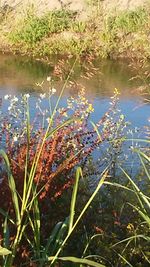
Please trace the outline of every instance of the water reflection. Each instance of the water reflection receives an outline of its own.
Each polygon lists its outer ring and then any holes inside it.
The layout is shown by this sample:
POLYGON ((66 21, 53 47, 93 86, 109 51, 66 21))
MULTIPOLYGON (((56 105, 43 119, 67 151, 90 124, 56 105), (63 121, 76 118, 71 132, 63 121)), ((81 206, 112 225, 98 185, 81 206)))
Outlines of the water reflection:
MULTIPOLYGON (((127 116, 127 118, 133 122, 133 124, 140 126, 145 124, 150 113, 149 106, 145 105, 141 108, 137 108, 140 104, 141 98, 136 89, 139 84, 135 81, 129 80, 136 74, 129 67, 127 63, 123 62, 116 62, 108 60, 101 61, 95 61, 95 65, 97 69, 93 77, 89 79, 85 78, 85 70, 86 62, 76 65, 73 77, 74 81, 83 85, 86 89, 86 95, 90 100, 94 102, 95 112, 94 119, 100 117, 107 109, 109 105, 109 97, 112 96, 114 88, 118 88, 121 93, 121 107, 123 111, 127 116)), ((24 57, 0 54, 0 95, 11 94, 18 94, 24 92, 30 92, 34 97, 41 89, 34 84, 46 80, 47 76, 51 76, 56 60, 57 59, 53 59, 47 64, 24 57)), ((76 86, 67 86, 64 92, 63 104, 67 96, 76 95, 78 90, 76 86)), ((58 95, 64 82, 57 81, 55 85, 58 95)), ((45 85, 44 90, 47 90, 47 85, 45 85)), ((71 68, 71 61, 70 66, 71 68)))

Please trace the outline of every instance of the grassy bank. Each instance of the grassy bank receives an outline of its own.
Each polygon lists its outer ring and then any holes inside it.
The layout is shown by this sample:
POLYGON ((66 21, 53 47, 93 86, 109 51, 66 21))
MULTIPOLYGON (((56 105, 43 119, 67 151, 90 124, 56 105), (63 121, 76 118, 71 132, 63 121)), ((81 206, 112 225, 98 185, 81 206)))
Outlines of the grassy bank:
POLYGON ((149 58, 150 52, 149 32, 150 30, 150 9, 139 8, 135 10, 125 11, 117 13, 116 11, 107 14, 102 11, 101 6, 91 6, 92 11, 84 20, 80 18, 78 12, 71 11, 66 9, 50 11, 44 14, 39 17, 33 7, 26 10, 23 17, 13 20, 11 11, 4 13, 1 17, 1 51, 18 52, 24 54, 28 54, 37 57, 46 58, 53 54, 65 55, 70 56, 79 55, 84 56, 88 54, 103 58, 149 58))

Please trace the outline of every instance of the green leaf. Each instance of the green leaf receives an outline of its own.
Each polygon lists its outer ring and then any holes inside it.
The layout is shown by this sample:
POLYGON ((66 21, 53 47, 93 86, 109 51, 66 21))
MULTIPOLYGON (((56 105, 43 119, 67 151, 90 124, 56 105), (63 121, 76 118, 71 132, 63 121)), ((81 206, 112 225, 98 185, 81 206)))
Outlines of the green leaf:
POLYGON ((129 264, 126 266, 131 267, 132 267, 134 266, 130 264, 125 258, 126 257, 124 257, 120 254, 118 254, 121 259, 127 264, 129 264))
POLYGON ((7 170, 8 176, 8 180, 10 191, 11 191, 12 199, 15 211, 16 217, 16 224, 19 224, 20 222, 20 212, 19 208, 18 197, 16 189, 15 181, 11 172, 10 163, 6 153, 2 150, 0 150, 0 154, 1 154, 5 162, 7 170))
POLYGON ((99 132, 98 128, 95 124, 94 122, 90 121, 93 127, 97 134, 99 138, 100 142, 102 142, 102 138, 99 132))
POLYGON ((5 247, 9 247, 10 236, 8 224, 8 216, 6 216, 3 224, 3 246, 5 247))
POLYGON ((0 246, 0 256, 5 256, 12 253, 11 252, 11 251, 7 249, 0 246))
POLYGON ((64 221, 56 236, 56 238, 51 251, 51 255, 55 254, 61 245, 64 239, 64 237, 68 229, 69 221, 69 217, 67 217, 64 221))
POLYGON ((53 258, 51 263, 50 266, 52 266, 52 265, 58 257, 58 256, 62 250, 67 241, 74 230, 85 213, 95 197, 98 192, 103 185, 106 178, 107 178, 108 172, 108 166, 103 172, 101 175, 101 178, 95 190, 91 196, 82 210, 79 216, 73 225, 70 231, 64 240, 57 252, 53 258))
POLYGON ((77 118, 73 118, 66 120, 66 121, 59 125, 51 131, 47 133, 46 139, 50 136, 51 136, 57 132, 59 130, 71 123, 75 121, 76 120, 77 121, 81 120, 77 118))
MULTIPOLYGON (((88 266, 99 267, 105 267, 105 265, 103 265, 94 261, 86 259, 84 259, 73 257, 59 257, 61 258, 56 258, 58 259, 56 260, 67 261, 75 263, 83 264, 88 266)), ((48 260, 51 261, 55 258, 53 257, 49 257, 48 260)))
POLYGON ((129 202, 130 206, 132 206, 134 208, 145 221, 148 225, 150 228, 150 217, 148 216, 149 215, 143 212, 137 207, 133 205, 130 203, 129 202))
POLYGON ((74 186, 72 196, 71 202, 70 213, 69 227, 68 234, 71 230, 73 225, 73 223, 75 212, 75 206, 77 197, 77 193, 79 181, 80 176, 82 176, 82 171, 80 167, 78 167, 76 171, 75 183, 74 186))
POLYGON ((48 238, 46 246, 44 252, 44 254, 45 258, 48 253, 49 255, 50 246, 55 239, 56 241, 56 235, 57 237, 58 233, 60 230, 63 224, 63 222, 58 222, 54 228, 49 238, 48 238))

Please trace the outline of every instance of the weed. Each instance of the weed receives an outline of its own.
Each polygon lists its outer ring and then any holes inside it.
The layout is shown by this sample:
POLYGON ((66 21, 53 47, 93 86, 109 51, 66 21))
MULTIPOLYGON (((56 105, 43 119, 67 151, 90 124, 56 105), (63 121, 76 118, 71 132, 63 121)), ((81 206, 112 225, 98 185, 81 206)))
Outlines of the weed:
POLYGON ((27 12, 27 16, 25 18, 22 23, 22 26, 17 29, 17 31, 11 33, 9 38, 15 42, 24 42, 30 45, 33 45, 44 37, 48 36, 49 34, 61 32, 70 28, 71 26, 72 21, 75 17, 75 13, 67 10, 55 10, 57 11, 52 11, 47 13, 41 17, 39 17, 33 12, 27 12))
POLYGON ((127 11, 122 13, 118 13, 120 14, 116 16, 112 16, 108 17, 107 22, 107 27, 108 31, 116 32, 120 30, 126 34, 132 32, 132 33, 138 31, 143 28, 143 26, 147 23, 148 19, 148 14, 145 9, 140 8, 134 11, 127 11))

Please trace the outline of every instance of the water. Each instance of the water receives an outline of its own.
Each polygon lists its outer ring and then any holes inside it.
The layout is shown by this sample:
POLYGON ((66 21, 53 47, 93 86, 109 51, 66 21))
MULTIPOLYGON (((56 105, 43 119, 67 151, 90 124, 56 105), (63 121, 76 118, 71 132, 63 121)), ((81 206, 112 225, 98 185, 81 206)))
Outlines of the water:
MULTIPOLYGON (((128 66, 128 64, 124 62, 115 62, 106 60, 101 62, 94 62, 98 70, 97 70, 92 78, 88 79, 84 78, 85 67, 78 64, 73 75, 75 81, 84 85, 86 89, 86 97, 93 103, 95 111, 91 118, 95 121, 98 120, 107 110, 109 106, 110 98, 113 94, 114 88, 118 88, 120 92, 120 107, 127 120, 131 122, 133 126, 142 127, 148 124, 148 119, 150 115, 150 104, 145 104, 144 100, 136 90, 139 84, 135 81, 130 81, 132 76, 136 75, 128 66)), ((43 63, 24 57, 0 54, 0 97, 1 97, 7 94, 13 94, 17 95, 21 93, 29 92, 31 94, 33 101, 40 92, 40 88, 36 86, 36 83, 46 80, 47 76, 51 76, 56 60, 55 58, 48 64, 43 63)), ((66 102, 66 98, 72 95, 76 95, 77 91, 75 87, 71 88, 67 86, 62 97, 62 103, 66 102)), ((58 96, 64 82, 56 82, 55 86, 57 89, 57 94, 58 96)), ((46 90, 46 85, 43 89, 46 90)))

